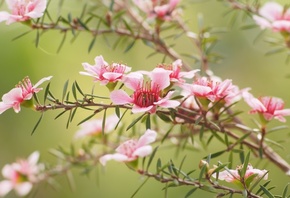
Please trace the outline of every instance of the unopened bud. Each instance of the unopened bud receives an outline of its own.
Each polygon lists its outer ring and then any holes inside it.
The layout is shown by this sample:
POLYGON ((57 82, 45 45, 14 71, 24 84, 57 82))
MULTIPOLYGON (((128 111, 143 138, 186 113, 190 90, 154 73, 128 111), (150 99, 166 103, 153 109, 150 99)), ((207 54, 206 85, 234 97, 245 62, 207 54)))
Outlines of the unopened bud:
POLYGON ((199 166, 200 170, 203 166, 206 166, 207 171, 209 169, 209 165, 207 161, 206 160, 202 160, 199 162, 199 166))
POLYGON ((210 176, 211 176, 216 169, 217 167, 215 164, 214 167, 208 170, 207 175, 210 176))

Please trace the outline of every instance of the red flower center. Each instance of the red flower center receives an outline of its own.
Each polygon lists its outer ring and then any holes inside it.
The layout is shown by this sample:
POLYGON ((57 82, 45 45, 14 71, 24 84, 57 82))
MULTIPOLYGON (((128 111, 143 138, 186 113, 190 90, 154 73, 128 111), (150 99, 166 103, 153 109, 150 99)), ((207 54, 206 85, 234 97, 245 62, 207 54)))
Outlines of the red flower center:
POLYGON ((154 84, 151 88, 151 82, 146 82, 146 84, 145 84, 141 87, 136 90, 133 95, 134 100, 134 104, 138 105, 140 107, 147 107, 152 105, 159 100, 160 91, 159 86, 155 86, 154 84))

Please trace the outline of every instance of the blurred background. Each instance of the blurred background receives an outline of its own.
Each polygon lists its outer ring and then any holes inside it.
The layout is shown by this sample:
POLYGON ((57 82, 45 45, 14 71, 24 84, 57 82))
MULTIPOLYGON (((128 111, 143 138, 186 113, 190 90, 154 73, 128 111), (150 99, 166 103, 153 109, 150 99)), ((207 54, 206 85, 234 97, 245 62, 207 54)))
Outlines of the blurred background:
MULTIPOLYGON (((107 62, 121 62, 131 66, 133 70, 144 69, 149 70, 162 61, 163 55, 158 55, 148 59, 146 58, 152 51, 145 46, 140 41, 128 52, 124 53, 125 46, 112 50, 101 36, 97 38, 97 43, 89 54, 88 47, 92 39, 91 35, 84 32, 72 43, 70 33, 60 52, 56 53, 63 36, 57 31, 49 31, 41 36, 38 48, 35 47, 36 30, 19 39, 12 41, 17 36, 29 30, 29 28, 17 23, 7 26, 1 22, 0 27, 0 96, 8 92, 22 79, 28 75, 34 84, 41 78, 52 75, 51 89, 56 97, 61 97, 63 85, 68 79, 72 84, 76 79, 85 92, 90 92, 93 86, 92 78, 79 75, 79 71, 84 71, 81 63, 86 62, 93 64, 95 56, 102 55, 107 62)), ((216 75, 224 79, 228 78, 241 88, 252 87, 252 92, 256 97, 266 95, 279 97, 284 99, 286 108, 290 108, 290 64, 286 63, 287 53, 283 52, 268 56, 264 55, 274 48, 264 41, 267 37, 280 37, 277 33, 267 32, 257 39, 260 32, 259 28, 240 30, 241 26, 254 23, 249 18, 244 21, 240 17, 233 24, 231 32, 219 35, 222 41, 214 48, 227 58, 219 64, 213 64, 211 68, 216 75)), ((41 151, 41 160, 53 164, 58 160, 48 152, 52 148, 63 147, 68 149, 78 128, 76 124, 89 114, 79 113, 67 130, 66 127, 66 115, 54 121, 55 116, 61 111, 50 111, 46 113, 36 132, 32 135, 30 134, 41 114, 27 109, 23 108, 18 115, 11 109, 0 115, 0 167, 12 162, 19 157, 25 158, 35 150, 41 151)), ((50 197, 59 198, 67 197, 71 198, 86 197, 130 197, 145 179, 129 170, 125 165, 111 161, 105 168, 99 167, 88 176, 81 175, 81 170, 73 169, 75 188, 71 189, 65 175, 54 178, 59 185, 58 189, 48 184, 40 184, 30 197, 37 197, 46 198, 50 197)), ((198 17, 203 16, 204 26, 221 27, 226 27, 230 24, 234 13, 226 14, 228 9, 223 3, 212 0, 204 1, 194 1, 184 0, 181 5, 184 5, 184 17, 194 32, 198 30, 198 17)), ((173 156, 175 149, 170 150, 162 149, 158 153, 164 163, 171 159, 179 163, 185 154, 187 156, 184 170, 190 170, 198 167, 198 160, 216 149, 218 143, 213 141, 207 150, 202 148, 198 151, 182 152, 182 156, 173 156)), ((258 167, 270 170, 269 175, 272 181, 270 185, 275 185, 274 193, 281 194, 283 188, 289 180, 282 171, 266 161, 262 161, 258 167)), ((58 3, 63 2, 61 11, 65 17, 69 12, 78 17, 86 1, 74 0, 64 1, 52 0, 49 9, 53 17, 58 10, 58 3)), ((267 137, 282 143, 285 148, 275 147, 273 148, 290 163, 289 130, 282 130, 267 137)), ((135 197, 164 197, 163 185, 151 178, 138 193, 135 197)), ((186 187, 168 189, 168 198, 184 197, 191 188, 186 187)), ((244 109, 243 119, 249 126, 256 127, 251 119, 256 115, 248 115, 249 107, 242 102, 236 108, 244 109)), ((215 197, 215 195, 200 190, 191 197, 215 197)), ((194 49, 185 41, 181 40, 180 46, 185 51, 194 49)), ((109 93, 105 88, 99 87, 94 92, 100 95, 109 93)), ((227 158, 213 159, 212 164, 220 160, 226 162, 227 158)), ((276 126, 283 124, 275 121, 271 125, 276 126)), ((0 9, 4 11, 7 7, 3 4, 0 9)), ((14 191, 7 197, 15 197, 14 191)), ((173 61, 166 59, 167 64, 173 61)), ((45 83, 40 87, 45 87, 47 83, 45 83)), ((198 67, 193 65, 194 69, 198 67)), ((40 94, 40 100, 43 93, 40 94)))

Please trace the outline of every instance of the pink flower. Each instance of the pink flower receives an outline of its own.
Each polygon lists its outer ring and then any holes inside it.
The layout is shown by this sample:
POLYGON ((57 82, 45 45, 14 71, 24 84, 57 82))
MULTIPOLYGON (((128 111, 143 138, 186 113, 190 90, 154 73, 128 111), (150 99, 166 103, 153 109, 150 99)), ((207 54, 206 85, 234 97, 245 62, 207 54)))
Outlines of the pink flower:
POLYGON ((80 74, 94 77, 95 82, 96 81, 100 81, 102 83, 101 84, 105 85, 110 82, 115 82, 120 81, 123 77, 123 75, 131 70, 131 68, 123 64, 114 63, 110 65, 104 60, 102 56, 98 56, 96 57, 95 58, 95 65, 91 65, 87 63, 82 64, 84 68, 87 72, 80 72, 80 74))
POLYGON ((31 19, 32 18, 39 18, 43 16, 43 12, 45 11, 47 2, 46 0, 6 0, 8 7, 11 11, 11 14, 5 11, 1 11, 0 14, 0 22, 5 21, 6 21, 7 26, 8 25, 15 22, 22 21, 26 21, 31 19))
MULTIPOLYGON (((81 138, 87 136, 96 136, 100 134, 101 134, 102 130, 103 119, 94 119, 85 122, 80 125, 81 129, 76 132, 75 137, 76 138, 81 138)), ((108 133, 114 129, 119 121, 119 118, 115 115, 111 115, 106 118, 104 129, 104 133, 108 133)))
POLYGON ((173 82, 179 83, 183 83, 186 81, 182 78, 192 79, 199 70, 200 69, 192 70, 187 72, 183 72, 181 71, 182 65, 182 61, 179 59, 175 61, 172 64, 168 65, 164 64, 160 64, 156 67, 161 68, 162 68, 169 71, 172 71, 169 76, 170 77, 170 81, 173 82))
POLYGON ((162 94, 162 90, 169 86, 170 84, 169 76, 171 72, 160 68, 155 68, 150 75, 151 81, 144 82, 143 77, 140 73, 132 73, 126 76, 124 83, 126 86, 134 91, 133 95, 130 97, 125 91, 121 90, 116 90, 111 93, 110 97, 113 103, 118 105, 122 105, 126 104, 131 103, 133 104, 132 111, 133 113, 146 112, 155 113, 158 106, 165 108, 174 108, 178 106, 180 102, 174 100, 170 100, 170 97, 173 95, 174 91, 169 91, 163 98, 162 94))
POLYGON ((174 13, 176 7, 180 0, 167 0, 163 1, 155 0, 134 0, 134 3, 143 11, 147 13, 147 15, 151 18, 156 18, 162 20, 172 20, 174 13))
MULTIPOLYGON (((239 172, 243 167, 242 165, 240 166, 239 166, 234 170, 232 170, 232 169, 219 172, 218 177, 219 180, 224 180, 231 183, 237 181, 241 181, 241 178, 239 172)), ((244 180, 245 180, 249 177, 254 174, 256 174, 256 178, 260 178, 264 176, 263 180, 267 180, 268 177, 267 170, 254 169, 252 166, 252 165, 249 164, 247 167, 247 168, 246 172, 244 176, 244 180)), ((214 173, 211 175, 215 178, 217 178, 217 175, 218 174, 214 173)))
POLYGON ((232 84, 232 81, 229 79, 222 81, 211 80, 205 77, 203 77, 198 79, 192 84, 186 84, 182 85, 182 88, 191 95, 193 95, 197 97, 198 98, 205 98, 212 102, 216 102, 221 100, 223 101, 228 105, 232 104, 234 102, 238 101, 241 97, 243 91, 246 91, 244 90, 240 91, 238 87, 232 84))
POLYGON ((42 165, 38 163, 39 156, 39 152, 35 151, 37 152, 34 152, 29 156, 27 160, 25 159, 18 160, 17 162, 10 164, 5 165, 2 170, 2 172, 3 176, 7 179, 0 182, 0 196, 5 196, 10 190, 14 189, 19 196, 24 196, 28 194, 31 190, 33 186, 33 184, 37 182, 38 180, 38 176, 42 167, 42 165))
POLYGON ((284 9, 283 6, 282 6, 275 2, 267 2, 266 4, 259 9, 259 15, 261 16, 254 15, 253 18, 256 22, 261 28, 262 29, 268 28, 273 30, 274 31, 284 31, 289 32, 290 30, 290 9, 284 9))
POLYGON ((247 92, 243 94, 246 103, 253 109, 249 112, 252 113, 258 113, 262 115, 268 121, 272 120, 273 118, 277 119, 282 122, 284 122, 287 120, 283 117, 285 116, 289 116, 290 114, 290 109, 284 109, 284 103, 282 99, 274 97, 269 97, 267 96, 258 98, 254 98, 252 94, 251 94, 247 92))
POLYGON ((117 146, 116 153, 114 154, 108 154, 103 156, 99 159, 101 164, 105 166, 107 162, 107 161, 112 160, 123 162, 130 162, 135 160, 139 158, 139 157, 143 157, 147 156, 152 153, 152 146, 148 145, 156 140, 157 134, 154 130, 147 129, 145 133, 138 139, 140 140, 133 140, 135 139, 128 140, 123 143, 118 147, 117 146))
POLYGON ((5 111, 10 108, 13 108, 17 114, 20 110, 20 105, 24 103, 25 101, 29 101, 31 100, 34 93, 38 93, 43 88, 36 88, 45 81, 49 80, 53 77, 51 76, 43 78, 39 81, 34 85, 33 85, 28 77, 24 78, 18 85, 7 93, 3 95, 2 100, 2 102, 0 102, 0 114, 1 114, 5 111))

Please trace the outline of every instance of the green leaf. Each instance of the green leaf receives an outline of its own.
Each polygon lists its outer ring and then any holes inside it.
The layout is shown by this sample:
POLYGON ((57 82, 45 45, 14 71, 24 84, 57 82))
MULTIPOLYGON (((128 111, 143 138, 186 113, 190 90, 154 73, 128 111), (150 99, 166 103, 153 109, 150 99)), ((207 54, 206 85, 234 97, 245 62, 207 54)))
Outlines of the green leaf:
POLYGON ((72 86, 72 90, 73 96, 76 102, 77 100, 78 102, 77 96, 75 84, 73 82, 72 86))
POLYGON ((149 168, 156 153, 159 147, 157 146, 153 151, 151 155, 150 156, 146 169, 147 172, 149 168))
POLYGON ((156 113, 159 118, 165 122, 172 122, 172 119, 171 121, 170 117, 159 111, 156 112, 156 113))
POLYGON ((33 129, 31 133, 31 135, 33 135, 40 123, 43 117, 44 113, 42 113, 39 119, 33 129))
POLYGON ((221 170, 225 168, 229 163, 225 163, 227 164, 223 164, 219 165, 217 168, 216 167, 212 173, 217 173, 221 170))
MULTIPOLYGON (((221 151, 216 152, 212 154, 211 153, 211 158, 215 158, 221 155, 227 151, 228 150, 223 150, 221 151)), ((208 157, 207 156, 205 157, 204 158, 204 159, 208 157)))
MULTIPOLYGON (((186 155, 185 155, 182 160, 179 166, 179 170, 181 170, 183 166, 184 162, 186 158, 186 155)), ((178 176, 179 176, 179 175, 178 174, 178 176)))
POLYGON ((93 113, 93 114, 87 117, 77 124, 78 125, 79 125, 85 122, 94 116, 95 116, 95 113, 93 113))
POLYGON ((208 192, 215 193, 217 192, 215 188, 211 187, 213 186, 203 185, 205 186, 202 186, 199 188, 208 192))
POLYGON ((59 46, 57 50, 57 53, 59 53, 63 46, 65 42, 67 33, 65 30, 64 35, 59 46))
POLYGON ((119 106, 116 106, 115 109, 115 114, 116 114, 119 119, 120 117, 120 110, 119 106))
MULTIPOLYGON (((265 187, 272 181, 270 180, 268 181, 264 184, 262 185, 265 187)), ((257 194, 258 194, 262 191, 262 187, 261 189, 260 187, 256 193, 257 194)))
POLYGON ((50 82, 49 82, 46 87, 45 89, 44 96, 44 103, 45 105, 45 101, 47 100, 47 98, 49 92, 50 82))
POLYGON ((127 108, 124 113, 122 115, 115 127, 116 130, 118 126, 125 115, 128 110, 127 108))
POLYGON ((191 196, 198 188, 194 187, 196 188, 194 188, 187 192, 187 195, 186 193, 185 198, 187 198, 191 196))
POLYGON ((130 26, 124 18, 123 21, 126 27, 130 32, 133 36, 134 34, 134 32, 130 26))
POLYGON ((275 48, 271 50, 270 50, 264 54, 266 55, 266 56, 275 54, 286 51, 288 49, 285 47, 277 47, 279 48, 275 48))
POLYGON ((39 31, 37 28, 36 35, 35 43, 36 49, 38 47, 40 38, 39 31))
POLYGON ((128 52, 135 44, 136 40, 134 39, 126 48, 124 51, 124 53, 128 52))
POLYGON ((75 82, 74 82, 77 89, 82 96, 84 96, 84 94, 81 89, 76 80, 75 82))
POLYGON ((131 128, 139 121, 147 114, 145 113, 143 114, 136 119, 127 127, 126 131, 127 131, 131 128))
POLYGON ((201 170, 199 176, 199 180, 198 178, 199 182, 201 182, 205 175, 207 169, 207 165, 205 163, 201 168, 201 170))
POLYGON ((57 115, 54 119, 56 120, 57 119, 65 113, 68 111, 66 110, 63 111, 57 115))
POLYGON ((133 198, 139 191, 146 183, 149 179, 151 177, 147 177, 146 179, 137 189, 132 195, 131 198, 133 198))
POLYGON ((63 89, 62 100, 63 103, 65 96, 66 95, 68 86, 69 80, 67 80, 64 85, 63 89))
POLYGON ((280 130, 287 129, 290 127, 286 125, 282 125, 280 126, 279 126, 272 128, 268 130, 267 129, 267 134, 280 130))
POLYGON ((146 121, 146 129, 151 129, 151 125, 150 114, 147 114, 146 121))
POLYGON ((160 158, 158 158, 156 165, 156 171, 158 175, 161 170, 162 163, 160 158))
POLYGON ((80 18, 77 18, 78 23, 82 26, 85 30, 90 31, 90 30, 86 25, 84 22, 82 22, 80 18))
MULTIPOLYGON (((268 173, 268 171, 265 173, 255 181, 255 183, 251 186, 250 191, 252 191, 262 180, 268 173)), ((259 192, 255 193, 258 194, 258 193, 259 192)))
POLYGON ((288 183, 285 187, 283 191, 282 198, 288 198, 288 194, 287 196, 288 191, 288 187, 290 183, 288 183))
POLYGON ((89 53, 92 49, 95 43, 97 37, 95 35, 90 43, 88 50, 89 53))
POLYGON ((31 32, 33 31, 31 30, 28 31, 23 33, 13 38, 12 41, 14 41, 26 35, 31 32))
POLYGON ((71 123, 75 115, 78 108, 74 108, 72 112, 71 119, 70 117, 70 121, 71 123))
POLYGON ((274 198, 276 197, 272 194, 271 194, 269 190, 264 187, 265 186, 260 185, 260 187, 264 193, 268 198, 274 198))
POLYGON ((68 121, 67 119, 66 129, 68 129, 70 122, 72 113, 72 109, 70 109, 69 112, 68 121))
POLYGON ((105 133, 105 129, 106 121, 106 117, 107 109, 105 109, 104 112, 102 123, 102 134, 104 137, 105 133))
POLYGON ((249 187, 252 182, 258 175, 259 174, 254 174, 250 175, 247 179, 246 177, 245 184, 248 189, 249 187))
POLYGON ((161 141, 162 144, 166 138, 167 138, 169 134, 172 130, 174 128, 174 124, 166 133, 163 137, 161 141))
POLYGON ((247 154, 247 155, 243 164, 243 167, 240 172, 240 177, 243 178, 244 178, 245 174, 247 170, 250 156, 250 150, 247 154))

